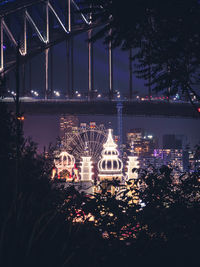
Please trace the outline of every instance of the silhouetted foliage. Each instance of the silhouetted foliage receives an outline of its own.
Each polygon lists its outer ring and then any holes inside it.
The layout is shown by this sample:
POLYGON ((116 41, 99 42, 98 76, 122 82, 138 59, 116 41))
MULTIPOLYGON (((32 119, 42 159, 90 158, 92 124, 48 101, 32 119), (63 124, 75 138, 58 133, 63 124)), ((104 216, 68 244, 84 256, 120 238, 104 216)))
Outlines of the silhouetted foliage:
POLYGON ((117 179, 100 185, 100 191, 90 195, 78 192, 74 184, 64 189, 65 184, 50 181, 52 157, 47 158, 36 153, 36 145, 30 140, 25 140, 21 130, 20 137, 19 179, 15 180, 16 170, 16 123, 15 116, 9 113, 1 103, 0 130, 0 212, 0 266, 50 266, 54 267, 65 266, 98 266, 117 266, 126 265, 130 262, 138 266, 197 266, 198 260, 198 247, 200 239, 199 227, 200 219, 200 175, 198 171, 191 173, 185 173, 180 176, 175 177, 172 170, 164 165, 159 171, 153 168, 138 171, 139 179, 127 181, 127 186, 121 185, 117 179), (108 190, 111 186, 115 189, 112 194, 108 190), (19 183, 17 194, 16 191, 16 183, 19 183))
POLYGON ((125 50, 132 48, 134 52, 133 60, 135 61, 135 72, 137 77, 146 80, 147 85, 150 85, 156 91, 163 91, 167 95, 173 95, 179 92, 186 96, 186 99, 191 100, 191 94, 195 95, 200 100, 198 87, 199 83, 200 47, 200 32, 199 28, 200 20, 200 4, 198 0, 170 0, 166 1, 152 0, 131 0, 123 2, 119 0, 83 0, 83 6, 82 11, 88 13, 92 13, 93 20, 97 20, 105 25, 94 35, 92 41, 102 38, 104 38, 106 44, 111 40, 113 47, 120 47, 125 50))

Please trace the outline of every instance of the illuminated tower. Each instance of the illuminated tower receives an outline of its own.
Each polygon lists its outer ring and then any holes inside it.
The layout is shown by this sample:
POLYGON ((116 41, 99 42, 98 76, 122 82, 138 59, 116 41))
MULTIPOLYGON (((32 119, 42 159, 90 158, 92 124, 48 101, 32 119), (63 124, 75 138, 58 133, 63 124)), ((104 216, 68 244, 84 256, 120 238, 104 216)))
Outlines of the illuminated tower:
POLYGON ((80 158, 82 158, 81 163, 80 170, 81 168, 80 175, 81 177, 79 185, 79 191, 88 194, 93 194, 94 192, 94 186, 93 182, 92 177, 94 173, 92 171, 93 168, 91 158, 89 155, 88 145, 86 141, 85 148, 85 155, 80 158))
POLYGON ((80 170, 81 168, 80 176, 81 174, 81 181, 92 181, 92 174, 93 176, 92 167, 93 169, 91 158, 89 155, 87 143, 86 144, 85 151, 85 155, 80 158, 82 158, 81 163, 80 170))
POLYGON ((111 129, 109 129, 108 132, 107 140, 103 146, 102 157, 98 164, 99 175, 100 181, 105 180, 113 180, 111 179, 116 178, 120 179, 121 182, 122 178, 122 174, 123 164, 120 158, 119 157, 119 153, 117 149, 117 144, 114 142, 111 129))
POLYGON ((138 174, 137 172, 133 172, 132 173, 133 169, 137 169, 139 168, 139 164, 138 157, 134 155, 134 146, 132 141, 131 145, 130 156, 128 156, 127 169, 127 173, 126 171, 127 178, 128 180, 132 179, 136 179, 138 178, 138 174))

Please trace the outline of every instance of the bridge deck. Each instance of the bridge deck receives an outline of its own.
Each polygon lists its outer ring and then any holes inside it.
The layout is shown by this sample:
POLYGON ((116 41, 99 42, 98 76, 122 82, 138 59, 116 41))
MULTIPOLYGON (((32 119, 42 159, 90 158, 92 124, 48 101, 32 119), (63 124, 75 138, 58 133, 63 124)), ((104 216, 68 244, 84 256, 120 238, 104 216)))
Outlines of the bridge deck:
MULTIPOLYGON (((116 104, 118 103, 115 101, 89 101, 91 102, 83 101, 46 101, 39 101, 25 102, 20 102, 21 111, 27 114, 61 114, 65 113, 74 114, 83 114, 94 115, 92 114, 101 115, 112 115, 117 113, 116 104)), ((194 108, 191 104, 187 103, 179 103, 157 102, 130 102, 126 101, 128 102, 123 102, 123 114, 127 115, 144 116, 170 117, 194 118, 199 119, 200 115, 194 108)), ((8 108, 14 110, 15 108, 15 102, 8 102, 8 108)))

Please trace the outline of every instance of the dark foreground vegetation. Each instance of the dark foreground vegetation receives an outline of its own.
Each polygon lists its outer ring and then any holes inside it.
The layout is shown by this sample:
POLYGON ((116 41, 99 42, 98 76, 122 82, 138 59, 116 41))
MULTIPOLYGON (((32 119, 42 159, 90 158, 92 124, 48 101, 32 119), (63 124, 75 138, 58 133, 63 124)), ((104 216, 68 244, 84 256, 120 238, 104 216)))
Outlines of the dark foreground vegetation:
MULTIPOLYGON (((137 77, 145 81, 149 89, 149 97, 152 93, 161 92, 169 97, 178 93, 184 98, 193 102, 194 99, 200 101, 199 88, 200 66, 200 30, 199 26, 200 20, 200 4, 199 0, 169 0, 165 1, 157 0, 128 0, 124 1, 118 0, 82 0, 82 12, 91 13, 93 21, 97 20, 104 26, 100 29, 93 33, 92 42, 103 38, 105 43, 111 42, 112 47, 119 47, 130 52, 130 58, 134 63, 133 71, 137 77)), ((130 91, 130 96, 132 99, 132 94, 130 91)))
POLYGON ((37 154, 35 144, 24 139, 20 123, 16 128, 16 121, 13 115, 8 113, 5 106, 0 104, 0 119, 0 266, 42 267, 79 266, 132 266, 199 266, 200 218, 200 206, 199 202, 200 184, 200 172, 186 173, 175 180, 171 169, 164 166, 159 171, 151 168, 147 171, 140 171, 138 181, 139 191, 131 182, 128 189, 121 194, 112 196, 104 190, 99 194, 89 197, 79 193, 74 189, 73 185, 66 190, 56 188, 49 179, 51 171, 51 157, 47 158, 37 154), (139 205, 137 199, 146 204, 143 208, 139 205))

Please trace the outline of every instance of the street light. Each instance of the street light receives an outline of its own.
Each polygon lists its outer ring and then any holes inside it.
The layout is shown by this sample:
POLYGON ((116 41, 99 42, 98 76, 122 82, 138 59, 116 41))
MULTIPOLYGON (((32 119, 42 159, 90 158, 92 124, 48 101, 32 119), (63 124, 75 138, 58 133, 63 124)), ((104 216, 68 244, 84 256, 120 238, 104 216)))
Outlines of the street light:
POLYGON ((54 91, 55 96, 59 97, 60 96, 60 92, 58 91, 54 91))
POLYGON ((32 95, 38 97, 39 95, 37 91, 31 90, 32 95))

